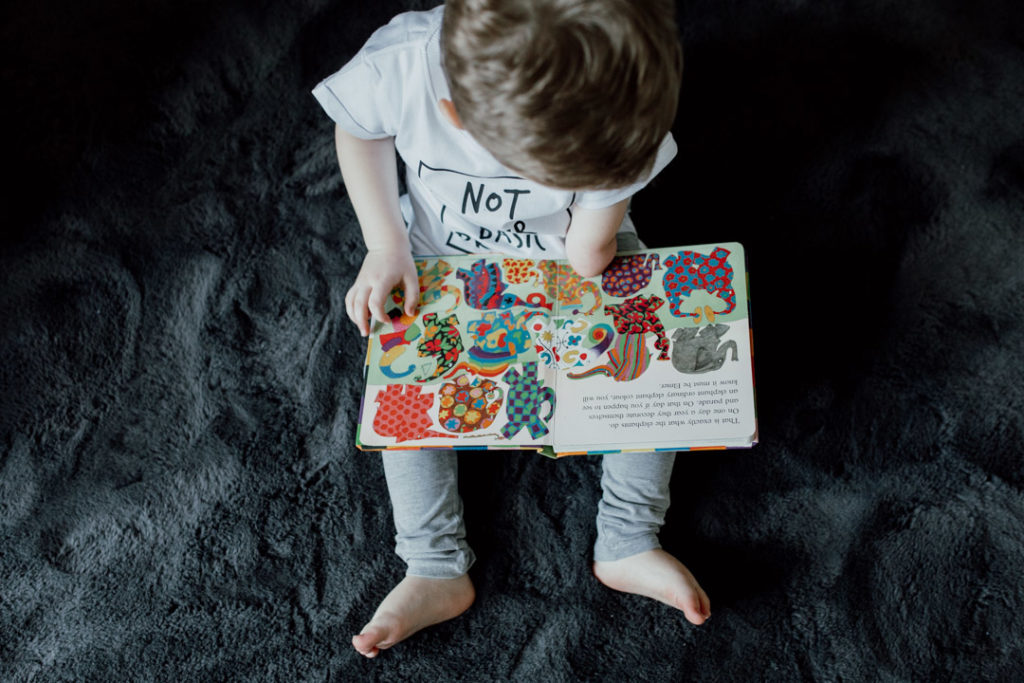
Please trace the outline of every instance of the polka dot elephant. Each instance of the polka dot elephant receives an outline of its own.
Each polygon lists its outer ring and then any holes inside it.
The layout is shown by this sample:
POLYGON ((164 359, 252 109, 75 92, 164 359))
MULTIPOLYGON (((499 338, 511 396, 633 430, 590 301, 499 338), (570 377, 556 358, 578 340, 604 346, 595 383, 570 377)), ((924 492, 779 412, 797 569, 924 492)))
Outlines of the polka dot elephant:
POLYGON ((493 422, 502 405, 504 392, 493 380, 483 380, 476 378, 471 381, 469 375, 461 375, 454 380, 443 384, 440 391, 440 403, 438 419, 442 427, 450 432, 461 433, 469 433, 488 428, 493 422))
POLYGON ((378 406, 373 422, 373 429, 378 435, 394 437, 398 442, 438 437, 448 438, 452 435, 432 430, 433 423, 428 413, 434 403, 434 392, 422 392, 422 387, 406 385, 389 385, 376 395, 375 402, 378 406))
POLYGON ((653 271, 660 268, 659 254, 639 254, 616 256, 602 273, 601 286, 605 293, 611 296, 624 298, 637 293, 649 284, 653 276, 653 271))

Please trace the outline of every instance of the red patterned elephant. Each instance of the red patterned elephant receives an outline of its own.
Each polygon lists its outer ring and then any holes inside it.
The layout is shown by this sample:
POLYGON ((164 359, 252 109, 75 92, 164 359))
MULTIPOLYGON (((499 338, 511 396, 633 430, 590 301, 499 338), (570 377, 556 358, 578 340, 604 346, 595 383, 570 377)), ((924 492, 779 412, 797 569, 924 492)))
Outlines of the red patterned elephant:
POLYGON ((726 248, 716 247, 709 255, 691 251, 683 251, 664 259, 664 265, 667 270, 663 278, 663 282, 671 313, 678 317, 692 316, 699 322, 703 313, 708 322, 713 322, 716 315, 724 315, 734 311, 736 304, 736 296, 732 285, 734 270, 727 260, 730 253, 726 248), (720 298, 726 305, 725 310, 715 311, 709 306, 695 306, 692 312, 683 310, 684 299, 688 299, 693 291, 705 291, 720 298))
POLYGON ((373 429, 378 435, 394 437, 398 442, 439 437, 450 438, 452 435, 432 430, 433 422, 427 412, 432 408, 435 396, 433 392, 422 392, 422 387, 410 385, 389 385, 376 395, 375 402, 378 406, 373 422, 373 429))

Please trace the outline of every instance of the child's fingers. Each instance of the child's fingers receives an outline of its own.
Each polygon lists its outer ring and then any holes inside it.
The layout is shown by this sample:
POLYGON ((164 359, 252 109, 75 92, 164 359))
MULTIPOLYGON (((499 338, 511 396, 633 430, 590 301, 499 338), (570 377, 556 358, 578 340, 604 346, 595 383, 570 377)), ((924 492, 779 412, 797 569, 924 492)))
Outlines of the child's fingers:
POLYGON ((410 316, 415 314, 419 301, 419 282, 416 273, 406 273, 403 278, 405 309, 405 313, 410 316))
POLYGON ((384 288, 378 287, 371 291, 368 297, 368 307, 374 318, 382 323, 387 323, 389 320, 384 304, 387 292, 384 288))
POLYGON ((367 301, 370 294, 369 290, 365 288, 358 288, 354 285, 346 296, 346 309, 350 318, 357 326, 362 336, 368 336, 368 322, 367 318, 368 314, 367 301))

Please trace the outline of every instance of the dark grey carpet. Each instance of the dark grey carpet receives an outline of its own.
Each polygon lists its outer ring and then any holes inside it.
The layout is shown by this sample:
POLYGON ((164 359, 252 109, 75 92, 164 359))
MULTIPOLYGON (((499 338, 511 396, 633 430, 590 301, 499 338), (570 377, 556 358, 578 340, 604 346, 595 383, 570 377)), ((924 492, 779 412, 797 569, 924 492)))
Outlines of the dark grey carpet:
POLYGON ((329 123, 307 91, 350 56, 375 27, 416 2, 40 2, 5 5, 2 18, 4 163, 0 321, 0 680, 1021 680, 1024 636, 1024 417, 1024 23, 1016 1, 679 2, 687 62, 678 126, 679 158, 635 203, 635 220, 652 245, 740 240, 750 256, 762 445, 749 452, 679 456, 664 543, 693 569, 713 598, 713 619, 697 630, 669 608, 604 590, 588 573, 599 462, 591 458, 552 462, 536 456, 476 455, 461 461, 478 601, 465 616, 414 637, 373 662, 358 657, 347 644, 403 570, 392 550, 390 512, 378 459, 353 449, 362 343, 344 316, 342 298, 361 258, 362 243, 335 164, 329 123))

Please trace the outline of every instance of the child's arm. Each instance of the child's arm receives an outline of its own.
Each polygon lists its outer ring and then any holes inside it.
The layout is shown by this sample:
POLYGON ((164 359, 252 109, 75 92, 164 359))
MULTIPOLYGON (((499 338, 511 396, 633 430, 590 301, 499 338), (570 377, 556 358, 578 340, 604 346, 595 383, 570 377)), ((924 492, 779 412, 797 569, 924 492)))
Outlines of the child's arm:
POLYGON ((616 234, 626 213, 629 200, 625 199, 614 205, 599 209, 586 209, 575 207, 569 229, 566 236, 566 250, 568 259, 574 270, 583 277, 590 277, 600 274, 615 256, 617 244, 616 234))
POLYGON ((393 287, 400 282, 404 286, 405 313, 414 314, 418 303, 419 287, 416 268, 411 255, 411 248, 398 202, 397 168, 393 138, 366 140, 354 137, 336 126, 335 139, 338 159, 345 185, 359 221, 367 252, 357 278, 345 296, 346 312, 365 337, 369 331, 368 311, 380 322, 387 322, 385 302, 393 287))

